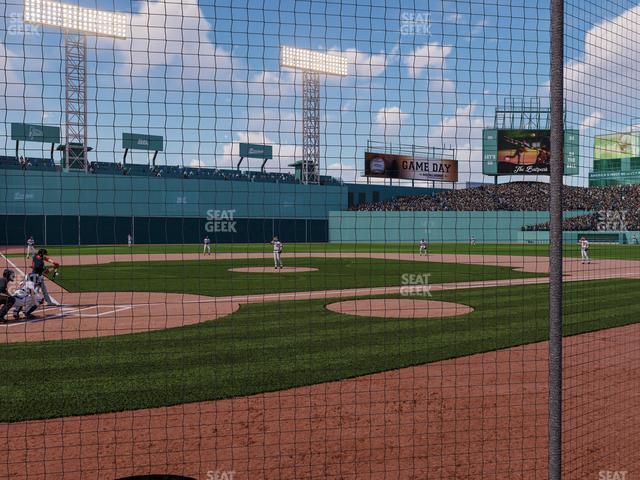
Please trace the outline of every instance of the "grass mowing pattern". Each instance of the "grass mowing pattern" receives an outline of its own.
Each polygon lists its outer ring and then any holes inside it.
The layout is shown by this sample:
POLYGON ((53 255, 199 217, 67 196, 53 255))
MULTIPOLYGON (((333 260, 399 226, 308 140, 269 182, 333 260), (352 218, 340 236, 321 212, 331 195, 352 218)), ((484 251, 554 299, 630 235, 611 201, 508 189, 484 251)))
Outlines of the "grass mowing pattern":
MULTIPOLYGON (((46 247, 53 258, 63 255, 138 254, 165 254, 202 253, 202 245, 190 244, 192 245, 135 245, 130 248, 124 245, 46 247)), ((467 243, 432 243, 429 249, 430 253, 443 254, 467 254, 533 256, 548 256, 548 244, 512 244, 480 243, 474 246, 467 243)), ((285 244, 285 255, 297 252, 342 252, 346 253, 361 252, 418 253, 417 243, 306 243, 294 244, 285 244)), ((617 259, 640 260, 640 245, 591 244, 590 253, 593 259, 617 259)), ((212 244, 212 251, 220 253, 272 253, 272 247, 267 244, 212 244)), ((563 248, 565 257, 580 258, 580 251, 578 245, 567 244, 563 248)), ((10 254, 9 257, 19 257, 23 254, 10 254)))
MULTIPOLYGON (((82 340, 2 345, 0 370, 2 376, 0 422, 126 410, 246 395, 335 380, 544 340, 547 336, 547 285, 522 286, 434 292, 433 299, 463 303, 474 307, 476 311, 465 316, 439 319, 390 319, 354 317, 327 311, 323 305, 333 300, 285 302, 246 305, 229 317, 196 325, 153 332, 82 340)), ((635 323, 640 316, 640 304, 636 300, 640 280, 606 280, 565 284, 565 334, 574 334, 635 323)))
POLYGON ((318 271, 292 273, 276 272, 272 270, 273 264, 270 259, 163 261, 145 262, 120 262, 98 265, 65 267, 56 281, 68 291, 79 292, 108 291, 140 291, 181 293, 191 293, 210 296, 219 296, 338 289, 401 285, 403 274, 430 274, 429 283, 439 283, 544 276, 540 274, 519 272, 507 267, 445 263, 402 261, 390 261, 381 259, 351 258, 304 257, 284 259, 286 266, 313 267, 318 271), (265 273, 230 272, 229 269, 246 266, 266 266, 271 268, 265 273))

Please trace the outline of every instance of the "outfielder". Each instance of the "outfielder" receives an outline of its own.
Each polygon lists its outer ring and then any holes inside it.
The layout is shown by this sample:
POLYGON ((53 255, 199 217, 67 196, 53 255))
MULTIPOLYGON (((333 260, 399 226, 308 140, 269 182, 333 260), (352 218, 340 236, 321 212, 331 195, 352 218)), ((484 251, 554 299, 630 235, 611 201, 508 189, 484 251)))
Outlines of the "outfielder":
POLYGON ((203 254, 209 254, 210 256, 211 252, 210 244, 211 242, 209 236, 207 234, 203 240, 203 254))
POLYGON ((427 249, 428 245, 425 239, 422 239, 419 243, 419 254, 420 256, 425 255, 427 255, 427 249))
POLYGON ((33 273, 26 277, 16 290, 13 296, 14 300, 14 311, 13 316, 17 321, 20 317, 20 313, 24 308, 24 313, 27 320, 35 319, 33 313, 44 301, 44 297, 41 291, 40 281, 40 277, 33 273))
POLYGON ((36 253, 35 246, 35 242, 33 236, 29 236, 26 243, 27 243, 26 250, 26 258, 28 259, 33 257, 36 253))
POLYGON ((281 256, 283 248, 283 244, 279 240, 277 236, 274 236, 271 242, 273 246, 274 269, 282 269, 283 265, 281 260, 281 256))
POLYGON ((590 264, 590 260, 588 252, 589 250, 589 241, 585 238, 587 237, 582 236, 579 243, 580 243, 581 249, 581 256, 582 264, 586 263, 590 264))

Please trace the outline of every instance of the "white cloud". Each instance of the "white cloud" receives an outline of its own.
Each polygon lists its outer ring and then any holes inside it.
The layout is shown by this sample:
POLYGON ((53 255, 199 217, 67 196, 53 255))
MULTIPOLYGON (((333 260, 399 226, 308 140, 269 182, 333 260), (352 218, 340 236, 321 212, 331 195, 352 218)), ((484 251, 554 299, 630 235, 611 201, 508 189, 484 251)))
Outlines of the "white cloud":
POLYGON ((329 164, 326 168, 326 174, 324 170, 325 169, 321 169, 323 175, 329 175, 335 178, 340 179, 345 182, 356 182, 358 179, 358 172, 356 167, 342 162, 336 162, 329 164))
POLYGON ((422 75, 424 71, 431 68, 443 70, 445 58, 451 54, 453 50, 453 46, 442 45, 438 43, 429 43, 417 48, 416 48, 412 54, 407 56, 403 56, 402 62, 407 68, 412 77, 418 77, 422 75))
POLYGON ((408 119, 408 114, 401 111, 400 107, 396 106, 391 107, 385 107, 378 110, 374 119, 374 129, 375 133, 388 137, 397 137, 399 134, 401 126, 408 119))
POLYGON ((373 77, 383 75, 387 65, 397 54, 397 50, 395 47, 389 55, 383 52, 375 54, 370 54, 358 51, 355 49, 348 49, 340 53, 348 59, 349 68, 348 74, 360 77, 373 77))
POLYGON ((602 120, 603 116, 600 111, 596 111, 587 116, 585 116, 580 125, 580 132, 583 133, 587 130, 595 127, 599 125, 602 120))
POLYGON ((464 17, 462 14, 458 13, 451 13, 447 15, 446 14, 445 20, 446 22, 459 24, 463 19, 464 17))
POLYGON ((615 121, 628 122, 628 117, 635 115, 628 110, 637 106, 637 80, 640 75, 640 28, 640 4, 618 16, 594 26, 586 32, 582 59, 569 62, 565 67, 565 94, 569 104, 569 110, 579 110, 588 107, 596 108, 605 113, 608 118, 619 116, 615 121))
POLYGON ((429 137, 433 147, 455 148, 456 158, 459 162, 459 181, 482 181, 482 130, 486 127, 487 123, 481 108, 476 104, 468 104, 457 108, 455 114, 444 118, 440 125, 430 128, 429 137))
MULTIPOLYGON (((127 40, 117 40, 108 44, 119 51, 124 58, 120 61, 119 73, 124 76, 149 77, 151 68, 167 66, 171 68, 162 72, 162 76, 180 80, 187 79, 218 82, 231 80, 232 64, 231 54, 224 49, 213 44, 208 37, 213 28, 209 21, 205 19, 196 0, 181 0, 180 2, 168 1, 153 1, 140 3, 140 10, 130 16, 130 28, 127 40)), ((107 43, 112 40, 100 40, 107 43)))
POLYGON ((202 160, 198 159, 193 159, 189 162, 188 166, 192 168, 203 168, 207 167, 206 163, 202 160))

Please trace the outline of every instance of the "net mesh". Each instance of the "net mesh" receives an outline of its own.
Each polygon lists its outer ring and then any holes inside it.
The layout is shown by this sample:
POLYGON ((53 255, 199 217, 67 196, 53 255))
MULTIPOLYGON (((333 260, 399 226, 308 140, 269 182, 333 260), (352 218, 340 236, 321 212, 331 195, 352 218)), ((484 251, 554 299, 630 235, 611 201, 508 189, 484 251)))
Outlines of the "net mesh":
MULTIPOLYGON (((6 271, 0 283, 0 478, 205 478, 548 478, 549 410, 549 205, 552 130, 562 130, 550 121, 551 3, 508 1, 386 2, 157 0, 68 3, 6 0, 0 22, 0 268, 6 271)), ((639 273, 640 138, 635 90, 638 7, 629 1, 564 1, 563 273, 562 478, 630 479, 640 470, 636 385, 640 360, 635 293, 639 273)))

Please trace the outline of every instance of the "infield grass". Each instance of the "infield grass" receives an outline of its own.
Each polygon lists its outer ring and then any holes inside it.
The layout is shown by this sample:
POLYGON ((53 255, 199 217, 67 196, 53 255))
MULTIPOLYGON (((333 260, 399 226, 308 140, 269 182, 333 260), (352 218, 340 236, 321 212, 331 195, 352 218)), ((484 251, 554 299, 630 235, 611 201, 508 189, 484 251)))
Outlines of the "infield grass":
POLYGON ((269 258, 259 259, 165 261, 139 262, 121 262, 83 266, 68 266, 61 269, 61 274, 56 281, 68 291, 79 292, 108 291, 126 291, 186 293, 215 296, 322 290, 402 285, 403 274, 427 275, 430 284, 484 280, 538 277, 546 275, 515 271, 508 267, 416 261, 404 261, 364 258, 299 257, 284 259, 285 265, 291 267, 313 267, 318 271, 289 273, 273 271, 273 262, 269 258), (229 272, 230 268, 262 266, 267 267, 266 273, 229 272))
MULTIPOLYGON (((335 299, 243 305, 238 312, 217 320, 190 326, 146 333, 81 340, 1 345, 0 350, 1 399, 0 421, 7 422, 143 408, 241 396, 341 379, 539 341, 547 339, 548 284, 435 292, 432 298, 471 305, 476 310, 466 316, 437 319, 390 319, 355 317, 327 311, 323 306, 335 299)), ((640 280, 605 280, 565 284, 565 333, 570 335, 633 323, 640 317, 640 303, 636 301, 640 280)))

